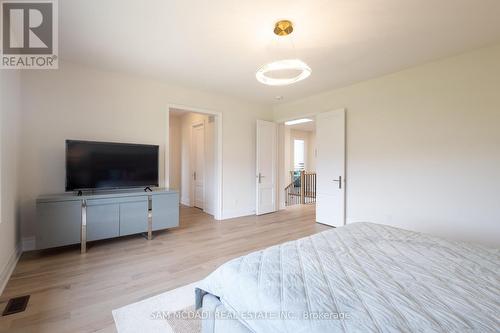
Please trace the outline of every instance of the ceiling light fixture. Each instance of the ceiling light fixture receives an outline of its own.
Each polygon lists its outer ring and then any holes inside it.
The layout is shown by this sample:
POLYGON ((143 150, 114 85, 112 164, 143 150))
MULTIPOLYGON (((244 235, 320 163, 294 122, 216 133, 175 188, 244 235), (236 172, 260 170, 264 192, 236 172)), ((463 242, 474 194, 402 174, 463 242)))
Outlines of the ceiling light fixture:
MULTIPOLYGON (((256 73, 256 79, 263 84, 274 86, 282 86, 292 84, 303 80, 310 76, 312 71, 310 67, 306 63, 299 59, 287 59, 273 62, 267 64, 258 69, 256 73)), ((280 20, 275 25, 274 32, 276 35, 281 37, 290 35, 293 31, 293 25, 291 21, 287 20, 280 20)))
POLYGON ((267 85, 276 86, 288 85, 294 83, 298 82, 305 79, 310 76, 311 72, 311 68, 306 64, 302 61, 298 59, 289 59, 272 62, 263 66, 257 71, 256 75, 256 79, 260 82, 267 85), (267 74, 274 72, 283 72, 285 71, 296 71, 300 72, 296 75, 291 77, 279 78, 272 77, 267 74))
POLYGON ((288 126, 295 125, 305 123, 311 122, 313 121, 312 119, 304 118, 302 119, 298 119, 284 122, 286 123, 284 124, 288 126))

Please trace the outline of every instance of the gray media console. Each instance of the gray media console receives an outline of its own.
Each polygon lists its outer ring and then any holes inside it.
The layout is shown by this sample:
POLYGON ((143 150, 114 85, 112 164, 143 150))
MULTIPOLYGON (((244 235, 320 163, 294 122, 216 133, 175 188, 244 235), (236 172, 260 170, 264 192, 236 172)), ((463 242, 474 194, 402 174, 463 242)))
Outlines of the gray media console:
POLYGON ((171 228, 179 226, 179 195, 177 191, 159 188, 149 192, 135 190, 103 191, 79 196, 72 193, 40 196, 37 200, 37 218, 36 245, 37 249, 43 249, 81 243, 81 253, 86 252, 86 242, 140 233, 148 233, 148 239, 152 239, 152 231, 171 228))

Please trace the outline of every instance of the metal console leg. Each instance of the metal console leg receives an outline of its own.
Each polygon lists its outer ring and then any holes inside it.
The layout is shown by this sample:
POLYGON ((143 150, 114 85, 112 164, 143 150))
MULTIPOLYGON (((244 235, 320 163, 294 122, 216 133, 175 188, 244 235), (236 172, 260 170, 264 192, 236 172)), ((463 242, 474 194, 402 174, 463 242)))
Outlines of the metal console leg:
POLYGON ((86 246, 87 234, 86 230, 87 220, 87 204, 86 200, 82 200, 81 215, 81 254, 86 253, 86 246))
POLYGON ((148 240, 152 240, 152 211, 151 207, 152 201, 152 196, 148 196, 148 233, 147 238, 148 240))
POLYGON ((148 216, 148 233, 147 238, 148 240, 152 240, 152 222, 151 213, 149 213, 148 216))

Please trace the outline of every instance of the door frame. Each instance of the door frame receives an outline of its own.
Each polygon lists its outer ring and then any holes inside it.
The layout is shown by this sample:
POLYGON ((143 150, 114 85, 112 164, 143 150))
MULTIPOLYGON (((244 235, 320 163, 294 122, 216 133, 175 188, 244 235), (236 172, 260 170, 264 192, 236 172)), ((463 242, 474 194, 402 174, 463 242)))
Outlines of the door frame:
MULTIPOLYGON (((303 118, 316 118, 317 115, 322 113, 334 111, 345 111, 345 156, 344 160, 345 178, 343 183, 345 187, 344 196, 344 226, 347 221, 347 201, 348 181, 349 179, 347 166, 348 166, 347 134, 348 116, 347 108, 337 108, 335 109, 329 109, 315 112, 303 113, 298 113, 297 115, 280 118, 274 121, 278 124, 278 129, 281 125, 285 126, 283 122, 303 118)), ((282 175, 285 168, 283 139, 284 141, 284 131, 278 131, 279 135, 277 142, 278 144, 278 168, 277 172, 278 177, 277 188, 279 208, 280 210, 285 209, 282 190, 288 184, 285 184, 286 174, 282 175)))
POLYGON ((215 197, 215 209, 214 220, 223 220, 223 174, 222 170, 223 152, 222 146, 223 132, 223 116, 222 112, 194 107, 178 104, 167 104, 166 120, 165 151, 164 161, 165 165, 165 172, 164 176, 165 182, 165 187, 169 187, 170 182, 169 171, 170 167, 169 162, 169 138, 170 134, 169 127, 170 109, 180 109, 189 112, 194 112, 214 116, 215 120, 216 130, 215 149, 216 153, 215 164, 215 179, 214 181, 216 190, 215 197))

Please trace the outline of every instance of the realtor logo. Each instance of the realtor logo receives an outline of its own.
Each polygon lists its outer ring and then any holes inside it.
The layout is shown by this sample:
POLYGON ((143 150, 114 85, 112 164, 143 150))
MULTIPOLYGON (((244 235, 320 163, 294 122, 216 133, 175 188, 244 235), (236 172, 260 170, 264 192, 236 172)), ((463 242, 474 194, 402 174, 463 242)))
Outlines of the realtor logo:
POLYGON ((25 1, 15 0, 0 0, 1 6, 1 36, 2 40, 1 45, 1 68, 20 69, 58 69, 58 59, 57 55, 58 51, 57 17, 57 4, 56 0, 25 1))

